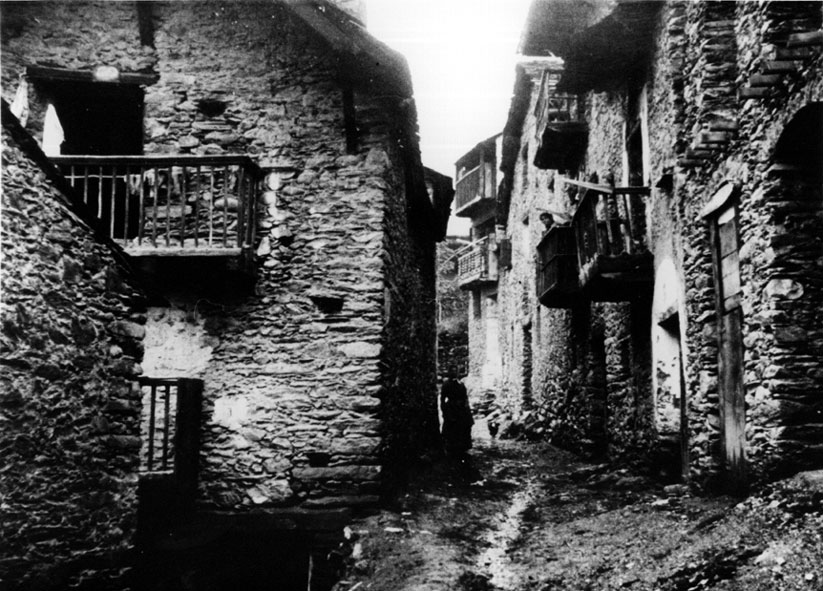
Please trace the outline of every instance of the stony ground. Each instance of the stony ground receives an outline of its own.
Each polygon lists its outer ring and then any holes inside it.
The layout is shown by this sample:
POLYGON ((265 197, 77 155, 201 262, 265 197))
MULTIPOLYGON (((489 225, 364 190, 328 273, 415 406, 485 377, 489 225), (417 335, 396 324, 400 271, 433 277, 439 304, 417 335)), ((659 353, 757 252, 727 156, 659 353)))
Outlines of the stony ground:
POLYGON ((440 462, 418 474, 393 508, 352 524, 347 572, 334 591, 500 591, 607 590, 612 589, 680 591, 711 589, 731 591, 823 590, 823 474, 811 473, 758 490, 746 500, 694 497, 682 486, 663 487, 638 476, 579 461, 569 454, 546 445, 497 441, 480 443, 471 453, 471 467, 440 462))

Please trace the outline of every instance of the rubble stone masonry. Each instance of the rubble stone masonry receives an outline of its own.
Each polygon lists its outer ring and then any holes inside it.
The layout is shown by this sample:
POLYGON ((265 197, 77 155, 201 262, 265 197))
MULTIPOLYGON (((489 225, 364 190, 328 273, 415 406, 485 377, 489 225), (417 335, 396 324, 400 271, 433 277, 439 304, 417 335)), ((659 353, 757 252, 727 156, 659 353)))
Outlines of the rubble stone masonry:
POLYGON ((97 241, 91 228, 67 208, 67 200, 46 178, 44 172, 3 128, 2 287, 0 346, 0 497, 2 503, 0 585, 5 588, 58 589, 81 587, 92 579, 109 589, 127 588, 136 521, 136 497, 140 444, 140 394, 133 382, 141 370, 145 316, 144 302, 126 270, 112 254, 111 248, 97 241))
MULTIPOLYGON (((801 129, 804 121, 819 121, 823 80, 820 45, 788 46, 789 34, 820 32, 823 8, 819 2, 674 2, 664 3, 653 31, 655 49, 645 69, 635 74, 646 87, 646 177, 652 193, 646 204, 647 239, 654 257, 655 291, 631 303, 578 303, 570 309, 546 308, 535 304, 532 254, 541 232, 536 213, 542 208, 567 209, 568 196, 557 190, 549 174, 534 168, 534 92, 522 129, 506 232, 512 243, 513 265, 500 279, 501 336, 504 364, 502 401, 515 415, 535 411, 551 440, 577 448, 604 451, 612 458, 653 460, 667 438, 679 437, 676 403, 663 381, 680 380, 672 368, 682 359, 686 409, 684 431, 688 439, 687 477, 698 486, 712 486, 723 466, 718 381, 718 333, 711 245, 703 208, 723 185, 731 182, 739 193, 745 405, 745 455, 752 482, 820 463, 823 417, 820 397, 823 356, 821 262, 823 253, 820 180, 769 169, 786 155, 777 154, 780 137, 808 148, 789 150, 789 156, 802 159, 804 151, 819 155, 820 129, 801 129), (531 352, 531 388, 523 388, 525 353, 531 352), (770 78, 761 76, 783 66, 787 60, 794 70, 770 78), (702 133, 720 131, 707 149, 702 133), (754 84, 773 84, 767 91, 749 89, 754 84), (529 331, 533 340, 530 349, 522 344, 529 331)), ((577 178, 625 185, 624 123, 628 116, 628 85, 616 83, 610 91, 585 92, 588 147, 577 178)))
MULTIPOLYGON (((200 293, 189 285, 169 285, 165 295, 172 305, 151 309, 147 328, 151 342, 162 347, 164 334, 189 341, 190 360, 148 350, 154 365, 145 372, 199 378, 205 381, 199 505, 214 508, 338 507, 376 502, 385 462, 391 466, 436 436, 434 292, 434 248, 409 221, 408 172, 414 161, 405 156, 416 147, 413 107, 387 96, 380 87, 350 86, 358 138, 347 143, 343 83, 336 54, 278 3, 153 3, 154 47, 135 45, 138 24, 131 3, 76 3, 39 15, 45 29, 29 30, 26 18, 4 54, 4 79, 14 80, 23 64, 48 64, 87 70, 101 61, 129 69, 145 66, 160 75, 158 83, 145 87, 145 153, 248 153, 263 169, 266 181, 260 200, 255 286, 250 293, 222 284, 200 293), (100 45, 96 32, 118 39, 100 45), (224 106, 216 112, 202 105, 224 106)), ((22 13, 44 9, 23 5, 22 13)))

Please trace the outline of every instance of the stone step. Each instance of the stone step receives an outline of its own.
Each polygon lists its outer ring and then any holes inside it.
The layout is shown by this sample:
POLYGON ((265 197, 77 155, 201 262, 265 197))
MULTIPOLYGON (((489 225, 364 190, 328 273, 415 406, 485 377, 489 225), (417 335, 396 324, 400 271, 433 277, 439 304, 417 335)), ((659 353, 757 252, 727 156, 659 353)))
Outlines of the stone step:
POLYGON ((731 135, 730 133, 722 131, 717 131, 715 132, 709 131, 707 132, 701 132, 698 136, 698 142, 701 146, 711 144, 726 144, 730 141, 731 135))
POLYGON ((774 91, 770 88, 764 87, 753 88, 749 87, 739 89, 738 98, 741 100, 770 98, 775 95, 774 91))
POLYGON ((776 55, 776 60, 803 60, 811 58, 815 55, 814 51, 809 47, 796 47, 788 48, 783 47, 777 48, 776 55))
POLYGON ((823 30, 817 30, 808 32, 796 33, 789 35, 787 42, 787 46, 791 48, 794 47, 799 47, 818 46, 823 45, 823 30))
POLYGON ((794 61, 790 61, 782 60, 778 61, 766 61, 760 70, 765 74, 775 74, 796 73, 798 69, 794 61))
POLYGON ((685 156, 689 159, 707 159, 711 158, 714 154, 714 149, 700 149, 697 147, 693 148, 687 149, 685 156))
POLYGON ((684 168, 692 168, 701 165, 705 163, 705 159, 697 159, 686 157, 680 157, 677 161, 677 166, 684 168))
POLYGON ((726 119, 715 119, 708 124, 708 129, 711 131, 729 131, 727 132, 735 131, 740 127, 737 121, 730 120, 726 119))
POLYGON ((782 76, 778 74, 755 74, 750 77, 749 82, 749 86, 754 87, 773 87, 781 82, 782 76))

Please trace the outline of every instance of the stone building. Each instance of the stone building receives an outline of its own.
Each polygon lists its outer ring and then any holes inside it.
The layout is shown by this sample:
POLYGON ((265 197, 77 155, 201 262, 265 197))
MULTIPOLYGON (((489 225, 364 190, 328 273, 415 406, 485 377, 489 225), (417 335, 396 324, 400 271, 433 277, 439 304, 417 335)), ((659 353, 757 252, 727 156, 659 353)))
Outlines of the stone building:
POLYGON ((496 286, 502 368, 500 403, 518 417, 530 412, 553 441, 618 461, 639 461, 698 486, 744 490, 748 484, 823 463, 823 333, 820 328, 823 311, 821 164, 823 160, 822 4, 818 2, 558 2, 547 0, 534 2, 521 44, 523 55, 504 137, 497 214, 500 237, 511 241, 510 269, 501 265, 496 286))
POLYGON ((470 243, 457 251, 457 282, 460 289, 467 292, 469 356, 465 383, 473 409, 485 409, 499 387, 501 366, 498 348, 499 325, 497 307, 497 281, 501 250, 497 234, 497 202, 498 170, 502 146, 502 134, 497 134, 479 143, 456 162, 454 215, 471 219, 470 243))
POLYGON ((468 308, 465 293, 460 289, 458 279, 458 252, 469 243, 464 237, 448 236, 438 246, 437 320, 438 338, 438 377, 441 384, 449 377, 464 379, 468 373, 468 308))
MULTIPOLYGON (((2 72, 5 125, 21 120, 17 136, 33 137, 50 158, 33 148, 51 186, 10 140, 6 145, 4 184, 3 352, 4 412, 2 447, 20 455, 4 456, 0 491, 14 519, 3 537, 14 542, 0 562, 0 578, 24 588, 65 588, 83 576, 117 579, 112 588, 135 576, 148 585, 228 585, 255 588, 273 577, 305 589, 307 572, 323 560, 353 510, 372 506, 400 475, 400 467, 437 442, 435 294, 435 242, 445 235, 451 183, 421 167, 411 81, 404 58, 368 35, 356 16, 322 0, 286 2, 7 2, 2 4, 2 72), (126 559, 109 568, 106 561, 120 551, 126 559), (73 497, 54 502, 58 490, 71 490, 73 497), (48 471, 65 456, 66 470, 48 471), (25 496, 35 484, 48 493, 25 496), (41 570, 40 580, 22 575, 41 570)), ((327 585, 315 567, 313 589, 327 585)))

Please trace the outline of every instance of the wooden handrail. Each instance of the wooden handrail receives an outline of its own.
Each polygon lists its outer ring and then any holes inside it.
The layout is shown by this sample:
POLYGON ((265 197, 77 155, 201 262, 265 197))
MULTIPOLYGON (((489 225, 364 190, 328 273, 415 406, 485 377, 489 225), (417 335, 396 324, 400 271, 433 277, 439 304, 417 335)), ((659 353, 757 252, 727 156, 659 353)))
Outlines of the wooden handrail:
POLYGON ((248 253, 253 246, 256 226, 257 197, 262 171, 248 156, 235 154, 211 155, 166 155, 63 155, 52 158, 81 201, 89 208, 106 227, 108 235, 134 256, 175 254, 180 255, 234 256, 244 250, 248 253))
POLYGON ((108 164, 113 165, 138 165, 144 163, 155 166, 160 165, 182 166, 193 165, 243 165, 246 169, 251 171, 258 176, 262 176, 263 171, 249 156, 241 154, 195 155, 185 154, 164 154, 160 155, 67 155, 51 156, 50 160, 57 164, 98 165, 108 164))

